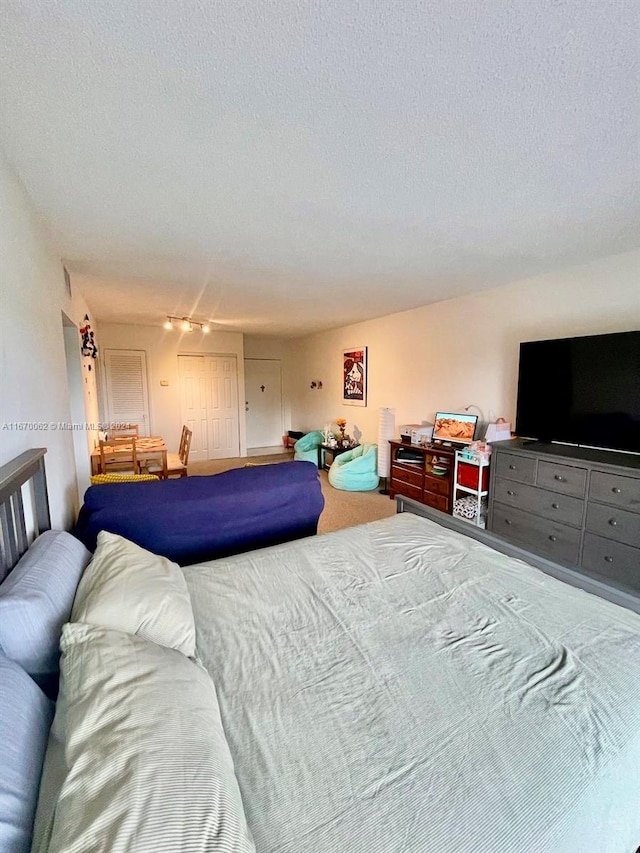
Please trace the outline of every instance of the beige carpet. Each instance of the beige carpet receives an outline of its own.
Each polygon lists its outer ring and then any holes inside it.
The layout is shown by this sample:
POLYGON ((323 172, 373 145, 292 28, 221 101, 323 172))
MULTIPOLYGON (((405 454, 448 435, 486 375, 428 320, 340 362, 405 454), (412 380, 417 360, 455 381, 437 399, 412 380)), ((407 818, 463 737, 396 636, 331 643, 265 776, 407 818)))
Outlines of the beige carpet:
MULTIPOLYGON (((378 490, 367 492, 348 492, 334 489, 329 483, 326 471, 321 471, 320 475, 322 491, 325 498, 325 506, 319 520, 318 533, 325 533, 387 517, 395 514, 395 502, 387 496, 379 494, 378 490)), ((270 464, 292 461, 292 452, 273 455, 257 456, 188 463, 189 476, 214 474, 235 468, 243 467, 246 463, 255 464, 265 463, 270 464)))

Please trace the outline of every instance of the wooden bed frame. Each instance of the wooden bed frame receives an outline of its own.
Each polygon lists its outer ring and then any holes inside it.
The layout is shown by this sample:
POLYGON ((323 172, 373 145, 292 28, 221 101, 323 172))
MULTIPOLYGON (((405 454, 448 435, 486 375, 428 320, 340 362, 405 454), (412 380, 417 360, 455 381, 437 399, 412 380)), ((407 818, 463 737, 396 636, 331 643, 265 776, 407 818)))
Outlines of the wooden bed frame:
POLYGON ((396 496, 396 512, 408 512, 424 517, 446 528, 474 539, 510 557, 520 559, 554 577, 633 611, 640 614, 640 595, 572 569, 558 564, 516 546, 485 530, 460 519, 453 517, 403 496, 396 496))
POLYGON ((0 467, 0 583, 26 551, 29 545, 29 534, 26 523, 22 487, 28 483, 31 490, 32 510, 32 521, 34 537, 51 528, 48 496, 44 463, 45 448, 36 448, 23 453, 10 462, 0 467))

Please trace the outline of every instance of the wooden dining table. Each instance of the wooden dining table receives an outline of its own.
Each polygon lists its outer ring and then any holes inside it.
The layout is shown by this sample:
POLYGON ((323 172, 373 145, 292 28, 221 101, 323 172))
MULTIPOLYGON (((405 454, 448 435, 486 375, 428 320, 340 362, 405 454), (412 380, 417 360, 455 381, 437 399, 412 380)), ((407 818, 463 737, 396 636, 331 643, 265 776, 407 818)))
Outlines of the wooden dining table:
MULTIPOLYGON (((135 439, 137 461, 143 469, 146 461, 161 459, 162 471, 157 474, 161 479, 165 479, 167 475, 167 449, 164 439, 158 436, 143 437, 135 439)), ((109 452, 121 456, 123 464, 129 461, 133 464, 132 453, 134 443, 124 440, 118 442, 116 447, 111 447, 109 452)), ((100 469, 100 446, 92 450, 90 455, 92 476, 103 473, 100 469)))

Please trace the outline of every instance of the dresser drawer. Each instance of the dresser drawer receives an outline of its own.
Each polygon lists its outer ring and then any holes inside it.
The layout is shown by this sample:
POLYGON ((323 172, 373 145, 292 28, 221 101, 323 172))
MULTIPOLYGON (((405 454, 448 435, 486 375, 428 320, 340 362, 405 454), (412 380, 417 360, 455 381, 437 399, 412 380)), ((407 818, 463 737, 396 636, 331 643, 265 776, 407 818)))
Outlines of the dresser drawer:
POLYGON ((518 542, 534 551, 559 562, 571 565, 578 565, 581 531, 577 529, 553 522, 503 504, 494 503, 492 531, 505 538, 518 542))
POLYGON ((582 566, 584 570, 625 585, 640 592, 640 550, 627 545, 621 544, 587 532, 584 539, 582 566))
POLYGON ((424 485, 425 490, 436 494, 449 495, 451 490, 449 481, 447 477, 441 477, 425 476, 424 485))
POLYGON ((390 488, 391 496, 394 497, 398 494, 419 501, 423 501, 423 489, 418 486, 412 485, 397 479, 391 478, 390 483, 390 488))
POLYGON ((445 495, 436 494, 425 491, 422 498, 424 504, 437 509, 443 512, 449 513, 450 499, 445 495))
POLYGON ((632 546, 640 548, 640 514, 634 513, 590 501, 587 512, 586 529, 591 532, 632 546))
POLYGON ((584 497, 588 469, 544 461, 539 461, 536 481, 537 485, 563 494, 584 497))
POLYGON ((394 480, 422 487, 423 479, 422 471, 419 466, 417 470, 413 469, 400 468, 394 465, 391 470, 391 476, 394 480))
POLYGON ((554 493, 540 488, 503 479, 496 479, 494 489, 495 500, 507 505, 526 511, 532 512, 554 521, 564 524, 581 527, 584 513, 584 501, 578 498, 554 493))
POLYGON ((499 452, 496 458, 496 467, 495 476, 502 477, 521 482, 534 484, 537 460, 534 458, 499 452))
POLYGON ((627 477, 620 475, 596 471, 592 471, 590 480, 589 495, 591 499, 640 513, 640 479, 627 477))

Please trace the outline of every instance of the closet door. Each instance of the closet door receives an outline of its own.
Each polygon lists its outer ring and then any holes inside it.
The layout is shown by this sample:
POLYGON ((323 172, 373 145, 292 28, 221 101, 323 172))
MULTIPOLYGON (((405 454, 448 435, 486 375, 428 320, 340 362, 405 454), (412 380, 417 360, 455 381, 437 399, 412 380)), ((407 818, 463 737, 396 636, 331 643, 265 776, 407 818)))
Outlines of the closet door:
POLYGON ((146 357, 145 350, 128 350, 104 349, 106 418, 109 423, 126 423, 139 424, 139 435, 149 435, 149 406, 146 357))
POLYGON ((178 355, 182 422, 193 431, 189 461, 236 457, 240 455, 239 434, 238 388, 237 361, 235 355, 178 355))

